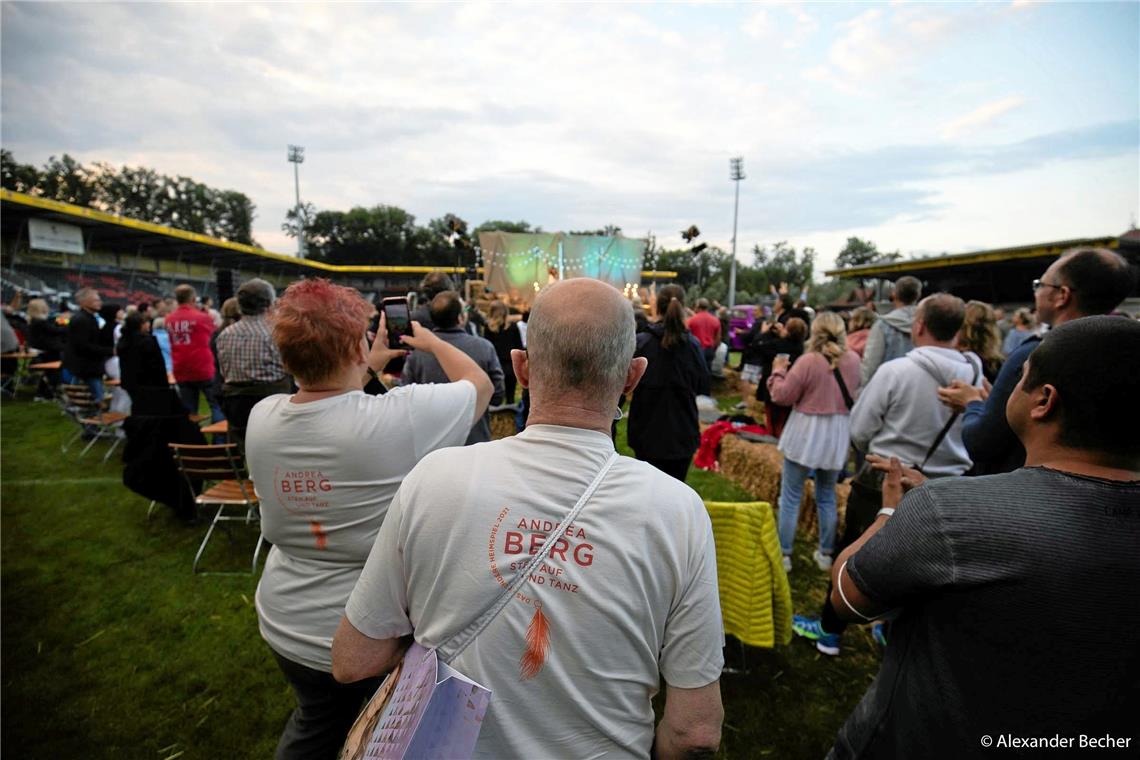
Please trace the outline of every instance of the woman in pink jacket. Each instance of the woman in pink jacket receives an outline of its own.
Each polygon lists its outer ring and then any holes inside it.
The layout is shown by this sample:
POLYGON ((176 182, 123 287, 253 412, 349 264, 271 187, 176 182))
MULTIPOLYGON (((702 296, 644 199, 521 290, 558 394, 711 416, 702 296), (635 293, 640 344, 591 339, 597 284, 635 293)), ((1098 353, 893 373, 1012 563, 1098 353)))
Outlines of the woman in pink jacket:
POLYGON ((774 363, 768 387, 773 402, 794 407, 778 444, 784 457, 779 504, 778 530, 785 570, 790 570, 795 530, 805 480, 814 470, 815 496, 819 518, 819 546, 813 557, 820 568, 827 571, 831 568, 837 521, 835 489, 838 477, 846 462, 849 444, 849 414, 860 379, 860 360, 857 354, 847 348, 845 327, 842 318, 832 312, 819 314, 813 322, 806 352, 789 371, 787 361, 780 357, 774 363))

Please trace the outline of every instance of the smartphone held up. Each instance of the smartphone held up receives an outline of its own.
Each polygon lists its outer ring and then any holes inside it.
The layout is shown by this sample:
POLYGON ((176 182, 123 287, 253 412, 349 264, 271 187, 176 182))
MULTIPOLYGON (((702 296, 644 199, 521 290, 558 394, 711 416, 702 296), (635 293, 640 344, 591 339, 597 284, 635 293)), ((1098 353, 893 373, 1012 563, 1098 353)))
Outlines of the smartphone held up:
MULTIPOLYGON (((381 306, 385 319, 388 347, 392 349, 405 348, 400 339, 401 335, 412 335, 412 328, 407 298, 403 297, 388 297, 383 299, 381 306)), ((390 362, 387 371, 393 374, 398 374, 402 371, 404 359, 400 357, 390 362)))

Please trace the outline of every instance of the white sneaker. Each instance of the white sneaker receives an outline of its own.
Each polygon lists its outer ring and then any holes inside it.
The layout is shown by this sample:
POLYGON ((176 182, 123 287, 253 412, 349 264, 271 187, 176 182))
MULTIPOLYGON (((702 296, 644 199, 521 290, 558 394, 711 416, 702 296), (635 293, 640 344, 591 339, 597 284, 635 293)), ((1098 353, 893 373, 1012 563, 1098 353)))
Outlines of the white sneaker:
POLYGON ((782 559, 783 569, 787 572, 791 572, 792 568, 792 561, 790 556, 784 555, 782 559))
POLYGON ((834 562, 830 555, 823 554, 817 549, 813 554, 813 558, 819 568, 824 571, 830 571, 834 562))

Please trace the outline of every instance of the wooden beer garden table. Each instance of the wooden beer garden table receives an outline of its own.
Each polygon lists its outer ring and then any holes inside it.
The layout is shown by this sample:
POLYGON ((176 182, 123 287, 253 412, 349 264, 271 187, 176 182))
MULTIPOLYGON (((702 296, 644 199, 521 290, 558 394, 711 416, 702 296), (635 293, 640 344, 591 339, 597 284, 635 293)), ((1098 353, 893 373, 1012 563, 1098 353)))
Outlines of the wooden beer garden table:
POLYGON ((16 360, 17 364, 14 373, 3 380, 0 390, 7 393, 14 399, 20 386, 20 382, 28 373, 30 361, 39 356, 40 352, 35 349, 29 349, 0 354, 0 359, 16 360))

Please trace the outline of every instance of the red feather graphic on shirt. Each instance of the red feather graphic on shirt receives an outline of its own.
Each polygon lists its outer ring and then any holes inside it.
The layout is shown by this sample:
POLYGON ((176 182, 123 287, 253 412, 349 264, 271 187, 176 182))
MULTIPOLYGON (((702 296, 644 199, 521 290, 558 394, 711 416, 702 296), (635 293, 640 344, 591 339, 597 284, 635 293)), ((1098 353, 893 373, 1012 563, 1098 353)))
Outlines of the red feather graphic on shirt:
POLYGON ((323 529, 323 527, 320 522, 311 519, 310 524, 310 531, 314 536, 316 540, 316 547, 319 549, 327 549, 327 534, 323 529))
POLYGON ((523 680, 532 678, 538 674, 543 666, 549 645, 549 622, 540 607, 535 613, 527 629, 526 638, 527 645, 520 662, 520 675, 523 680))

